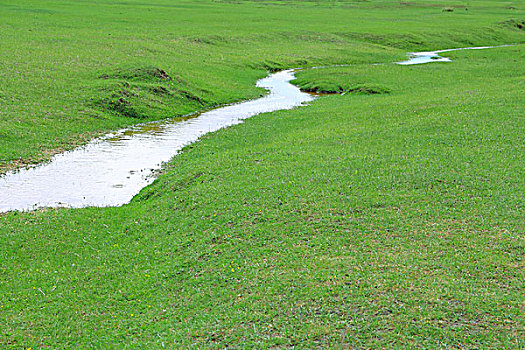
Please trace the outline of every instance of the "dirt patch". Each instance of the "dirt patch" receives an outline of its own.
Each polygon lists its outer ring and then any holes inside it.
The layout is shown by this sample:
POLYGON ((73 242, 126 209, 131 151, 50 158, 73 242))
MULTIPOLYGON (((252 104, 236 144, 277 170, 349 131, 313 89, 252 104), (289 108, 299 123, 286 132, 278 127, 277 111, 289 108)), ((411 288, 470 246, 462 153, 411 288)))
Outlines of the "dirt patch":
POLYGON ((137 113, 137 112, 131 105, 129 101, 122 97, 119 98, 114 100, 111 100, 107 101, 107 110, 111 111, 123 116, 135 118, 139 118, 142 116, 137 113))
POLYGON ((518 30, 525 31, 525 20, 510 20, 500 23, 503 26, 512 29, 518 30))
POLYGON ((167 94, 171 93, 170 92, 167 88, 161 85, 159 85, 151 88, 151 91, 156 94, 162 95, 167 94))

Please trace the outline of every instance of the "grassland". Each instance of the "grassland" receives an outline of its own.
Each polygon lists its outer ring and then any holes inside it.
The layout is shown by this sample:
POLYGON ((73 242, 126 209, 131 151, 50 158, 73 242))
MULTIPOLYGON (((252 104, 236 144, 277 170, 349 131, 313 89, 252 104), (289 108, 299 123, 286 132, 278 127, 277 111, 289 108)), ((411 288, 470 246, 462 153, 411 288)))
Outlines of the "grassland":
POLYGON ((338 348, 513 349, 524 348, 524 191, 525 187, 524 104, 524 45, 487 50, 449 52, 454 62, 407 67, 390 64, 368 65, 402 59, 408 50, 523 42, 523 33, 516 25, 524 17, 519 2, 413 2, 406 4, 387 2, 164 2, 116 4, 110 1, 38 3, 3 3, 2 54, 1 114, 0 145, 4 169, 15 160, 42 159, 41 152, 69 146, 96 132, 261 94, 252 84, 270 68, 351 62, 352 66, 301 71, 295 83, 305 88, 354 92, 320 98, 308 107, 257 116, 237 126, 208 135, 171 161, 157 181, 122 208, 55 209, 0 216, 0 325, 0 344, 5 348, 338 348), (123 97, 138 115, 106 107, 123 97), (35 40, 31 33, 14 35, 24 21, 40 29, 35 40), (159 86, 172 92, 166 98, 146 93, 159 86), (112 95, 127 83, 135 95, 112 95), (45 18, 62 13, 62 22, 45 18), (34 72, 48 63, 49 71, 34 72), (20 79, 12 78, 19 65, 20 79), (441 10, 455 5, 453 13, 441 10))
POLYGON ((258 96, 263 92, 254 87, 254 81, 274 69, 322 64, 388 62, 404 57, 406 50, 522 42, 522 31, 517 27, 524 16, 519 2, 476 1, 475 6, 466 0, 452 3, 429 1, 394 3, 390 1, 355 2, 351 1, 253 2, 174 1, 165 0, 116 2, 112 0, 90 1, 67 1, 5 0, 0 8, 0 172, 28 162, 41 161, 56 152, 84 142, 100 132, 150 120, 181 115, 213 106, 258 96), (443 6, 456 6, 455 12, 442 12, 443 6))

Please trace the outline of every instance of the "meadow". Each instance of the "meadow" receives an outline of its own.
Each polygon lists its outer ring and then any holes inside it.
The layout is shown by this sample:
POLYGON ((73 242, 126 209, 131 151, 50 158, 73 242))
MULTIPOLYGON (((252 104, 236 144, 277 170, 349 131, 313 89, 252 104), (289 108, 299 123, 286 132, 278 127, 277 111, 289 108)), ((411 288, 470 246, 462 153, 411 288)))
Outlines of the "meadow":
POLYGON ((266 75, 268 70, 296 67, 337 64, 387 62, 404 58, 407 51, 520 42, 522 38, 523 12, 519 2, 477 1, 474 7, 467 1, 455 3, 428 1, 397 3, 386 1, 361 2, 357 1, 245 1, 241 2, 213 1, 175 1, 166 0, 117 2, 113 0, 69 1, 5 0, 0 7, 0 173, 18 166, 48 159, 50 155, 83 143, 103 132, 155 119, 178 116, 220 105, 259 96, 265 92, 254 87, 255 80, 266 75), (442 12, 449 5, 457 6, 455 12, 442 12))
POLYGON ((126 205, 118 208, 52 209, 0 215, 0 345, 4 348, 339 348, 518 349, 525 347, 524 251, 525 133, 523 94, 525 90, 524 10, 520 1, 418 1, 401 3, 388 1, 134 1, 103 1, 4 1, 0 6, 0 66, 0 164, 2 171, 45 159, 55 152, 78 145, 105 131, 151 120, 179 115, 265 94, 254 86, 256 79, 281 68, 342 64, 350 66, 301 70, 294 83, 306 90, 344 93, 319 97, 307 107, 255 116, 244 123, 205 136, 167 164, 158 179, 126 205), (486 50, 448 52, 454 62, 407 66, 394 65, 410 51, 513 43, 517 45, 486 50))

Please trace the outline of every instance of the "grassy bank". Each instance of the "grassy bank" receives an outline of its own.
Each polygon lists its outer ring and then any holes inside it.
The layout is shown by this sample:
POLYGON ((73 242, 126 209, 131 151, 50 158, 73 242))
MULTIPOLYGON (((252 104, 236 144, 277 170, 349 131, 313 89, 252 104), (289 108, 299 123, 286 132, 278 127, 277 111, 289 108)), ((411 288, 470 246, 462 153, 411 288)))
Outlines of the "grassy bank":
POLYGON ((458 3, 419 2, 402 4, 387 2, 156 2, 148 6, 132 2, 48 2, 47 7, 26 1, 24 5, 3 2, 1 37, 11 46, 0 46, 4 56, 0 99, 3 169, 14 159, 38 159, 41 151, 69 145, 83 135, 163 116, 166 110, 183 114, 188 109, 259 95, 252 82, 270 67, 349 62, 353 66, 300 71, 296 84, 309 89, 348 91, 345 95, 325 96, 302 108, 257 116, 240 125, 208 135, 171 161, 158 179, 122 208, 55 209, 0 215, 0 345, 4 348, 332 348, 523 349, 524 304, 524 230, 525 148, 523 138, 524 45, 479 51, 446 52, 455 62, 410 66, 365 64, 398 60, 407 50, 521 42, 524 34, 513 24, 497 24, 524 15, 517 2, 479 1, 467 10, 458 3), (106 110, 94 102, 110 98, 113 84, 130 89, 124 98, 137 114, 154 102, 167 106, 152 109, 153 116, 139 117, 106 110), (39 34, 17 35, 27 43, 15 45, 15 30, 22 20, 40 30, 39 34), (149 95, 155 88, 170 96, 160 99, 149 95), (61 21, 45 21, 58 13, 65 13, 61 21), (225 18, 238 26, 235 31, 222 23, 225 18), (33 73, 49 61, 49 70, 33 73), (441 8, 456 5, 453 13, 441 8), (298 18, 289 15, 291 5, 298 18))
POLYGON ((415 50, 509 43, 523 40, 520 26, 524 11, 519 2, 461 1, 455 3, 428 1, 393 3, 389 1, 319 1, 295 2, 247 1, 238 3, 205 1, 170 1, 166 0, 117 2, 109 0, 97 1, 64 1, 6 0, 0 6, 0 172, 28 162, 40 161, 55 152, 86 141, 98 133, 150 120, 181 115, 220 104, 258 96, 263 92, 254 87, 255 80, 265 75, 268 69, 341 63, 388 62, 402 58, 407 50, 415 50), (445 6, 454 8, 454 12, 443 12, 445 6))

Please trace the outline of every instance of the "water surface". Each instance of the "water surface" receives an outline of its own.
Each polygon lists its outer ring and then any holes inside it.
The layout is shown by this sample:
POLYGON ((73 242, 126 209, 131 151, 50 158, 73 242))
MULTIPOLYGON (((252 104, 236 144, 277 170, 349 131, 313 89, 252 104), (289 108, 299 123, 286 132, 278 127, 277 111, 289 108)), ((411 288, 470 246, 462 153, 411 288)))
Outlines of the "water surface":
POLYGON ((451 62, 452 60, 447 57, 443 57, 439 55, 441 53, 462 50, 476 50, 493 48, 498 47, 504 47, 510 45, 502 45, 500 46, 495 46, 473 47, 462 48, 450 49, 438 50, 434 51, 420 52, 409 53, 410 59, 406 61, 396 62, 397 64, 404 65, 408 65, 421 64, 433 62, 451 62))

